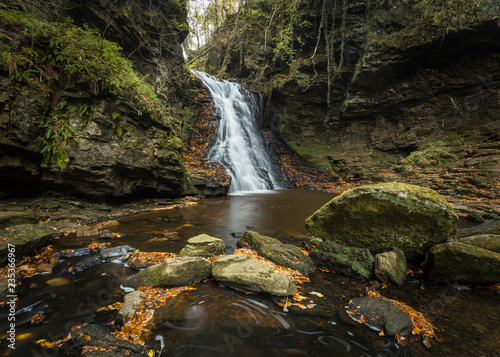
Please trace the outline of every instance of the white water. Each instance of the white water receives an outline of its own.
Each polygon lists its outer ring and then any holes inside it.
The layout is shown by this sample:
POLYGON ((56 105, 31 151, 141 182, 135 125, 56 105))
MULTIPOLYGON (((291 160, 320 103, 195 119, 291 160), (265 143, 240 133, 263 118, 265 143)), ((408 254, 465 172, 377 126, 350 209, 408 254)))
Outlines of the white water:
POLYGON ((209 88, 217 113, 221 118, 215 142, 209 153, 209 161, 218 162, 222 164, 232 179, 229 194, 270 190, 277 186, 276 180, 271 162, 268 156, 264 142, 257 125, 259 113, 259 108, 253 96, 245 91, 243 87, 237 83, 218 79, 203 72, 193 71, 203 82, 209 88))

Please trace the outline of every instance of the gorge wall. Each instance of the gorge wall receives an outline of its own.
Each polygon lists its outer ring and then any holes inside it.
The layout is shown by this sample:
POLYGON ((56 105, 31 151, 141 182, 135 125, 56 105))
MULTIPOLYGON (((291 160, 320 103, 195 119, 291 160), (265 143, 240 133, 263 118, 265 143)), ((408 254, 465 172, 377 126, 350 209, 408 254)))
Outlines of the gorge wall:
POLYGON ((491 197, 499 197, 500 129, 500 27, 498 2, 485 0, 474 3, 458 0, 444 2, 372 0, 368 1, 349 0, 299 1, 286 2, 252 1, 246 9, 230 17, 227 26, 219 30, 203 65, 212 73, 227 77, 244 77, 268 96, 267 113, 270 127, 277 136, 283 138, 291 148, 324 168, 348 179, 385 180, 378 174, 383 171, 402 175, 397 179, 408 180, 416 172, 427 172, 437 166, 447 170, 429 184, 434 188, 455 187, 461 171, 473 170, 484 188, 491 188, 491 197), (419 152, 429 162, 417 162, 407 155, 419 152), (442 147, 447 152, 429 153, 429 147, 442 147))
POLYGON ((179 196, 185 193, 186 181, 182 152, 183 109, 194 103, 197 84, 184 65, 181 44, 188 32, 186 1, 144 1, 75 0, 27 1, 7 0, 0 5, 0 143, 0 171, 1 195, 24 194, 51 189, 81 196, 108 198, 131 198, 150 195, 179 196))

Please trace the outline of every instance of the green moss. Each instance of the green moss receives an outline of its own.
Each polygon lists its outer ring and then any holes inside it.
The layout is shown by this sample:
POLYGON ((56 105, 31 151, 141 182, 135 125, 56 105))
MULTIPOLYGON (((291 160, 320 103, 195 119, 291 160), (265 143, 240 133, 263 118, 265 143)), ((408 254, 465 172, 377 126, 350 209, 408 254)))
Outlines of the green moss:
POLYGON ((407 253, 424 252, 434 244, 442 242, 455 232, 458 218, 448 203, 434 191, 419 186, 395 183, 368 185, 349 190, 338 196, 318 210, 306 220, 306 227, 310 233, 327 240, 331 240, 341 244, 364 248, 369 248, 373 253, 398 247, 407 253))
POLYGON ((45 22, 37 20, 22 12, 0 10, 0 25, 16 34, 16 40, 20 43, 31 43, 29 48, 22 48, 20 52, 7 56, 4 50, 2 61, 4 66, 9 66, 13 81, 30 83, 47 95, 51 94, 57 84, 61 82, 63 77, 80 76, 86 76, 89 80, 89 90, 96 94, 105 89, 133 106, 139 115, 147 113, 158 120, 163 121, 164 117, 157 99, 152 87, 141 79, 133 69, 132 63, 122 55, 121 49, 116 43, 105 40, 97 30, 88 27, 82 28, 73 25, 69 19, 62 22, 45 22), (12 65, 13 60, 17 65, 12 65))

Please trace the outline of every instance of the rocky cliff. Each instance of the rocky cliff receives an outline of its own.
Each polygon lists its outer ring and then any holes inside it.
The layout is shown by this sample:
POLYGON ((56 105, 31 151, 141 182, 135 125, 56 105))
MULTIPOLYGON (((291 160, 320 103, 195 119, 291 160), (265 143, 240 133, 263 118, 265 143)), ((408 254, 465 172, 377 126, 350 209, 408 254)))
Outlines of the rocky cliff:
POLYGON ((129 198, 148 195, 178 196, 185 193, 186 180, 182 154, 183 108, 193 103, 196 84, 185 68, 180 44, 188 32, 186 1, 116 1, 98 0, 84 1, 70 0, 36 1, 30 2, 9 0, 0 6, 0 162, 0 175, 3 195, 53 189, 82 196, 113 198, 129 198))
MULTIPOLYGON (((500 28, 498 2, 486 0, 474 2, 460 0, 446 1, 340 1, 332 0, 316 1, 297 0, 289 2, 253 1, 238 14, 229 19, 229 25, 219 30, 204 64, 207 70, 225 77, 245 77, 267 94, 269 123, 275 134, 285 140, 291 148, 329 171, 333 171, 346 179, 392 180, 396 174, 398 179, 420 182, 445 192, 450 188, 469 185, 464 173, 474 175, 479 182, 474 193, 499 197, 500 123, 500 28), (432 182, 421 179, 435 168, 442 168, 432 182), (488 193, 479 193, 484 188, 490 189, 488 193), (414 160, 417 153, 423 160, 414 160), (440 147, 440 152, 430 148, 440 147)), ((467 187, 462 193, 470 193, 467 187)))

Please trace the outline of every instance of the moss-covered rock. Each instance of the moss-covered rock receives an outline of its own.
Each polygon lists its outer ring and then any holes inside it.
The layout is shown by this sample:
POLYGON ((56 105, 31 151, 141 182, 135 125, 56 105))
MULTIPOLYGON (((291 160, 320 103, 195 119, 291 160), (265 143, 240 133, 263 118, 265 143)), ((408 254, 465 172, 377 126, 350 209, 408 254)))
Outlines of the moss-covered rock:
POLYGON ((212 274, 214 279, 226 286, 239 290, 256 293, 261 292, 265 292, 273 295, 282 296, 294 295, 296 292, 296 287, 294 283, 285 276, 274 272, 263 263, 245 254, 235 254, 220 257, 214 260, 212 274))
POLYGON ((310 255, 313 261, 318 265, 342 274, 356 278, 363 278, 368 279, 372 276, 374 268, 374 258, 369 249, 343 246, 332 241, 325 241, 314 248, 310 255))
POLYGON ((343 245, 370 249, 371 253, 376 253, 389 250, 395 247, 401 248, 407 256, 413 256, 419 253, 424 253, 434 245, 443 242, 456 231, 456 226, 458 218, 450 205, 435 191, 419 186, 400 183, 387 183, 383 184, 367 185, 349 190, 334 198, 317 211, 306 220, 306 227, 309 232, 326 240, 331 240, 343 245))
POLYGON ((456 281, 480 284, 494 284, 500 282, 500 253, 495 252, 478 247, 458 242, 452 242, 434 246, 429 250, 424 267, 424 271, 426 275, 430 280, 441 281, 456 281))
POLYGON ((206 234, 201 234, 196 236, 189 239, 187 245, 179 252, 179 256, 191 256, 210 257, 222 254, 224 253, 226 247, 223 240, 206 234))
POLYGON ((309 275, 314 273, 315 269, 314 264, 311 258, 305 256, 299 248, 291 244, 285 244, 274 238, 262 235, 252 231, 247 230, 238 242, 238 246, 243 247, 248 247, 257 251, 259 255, 269 260, 278 265, 284 266, 298 271, 304 275, 309 275))
POLYGON ((406 278, 406 274, 407 268, 406 260, 403 252, 399 248, 394 248, 394 250, 390 252, 386 252, 375 255, 375 268, 374 273, 378 280, 384 283, 394 282, 399 285, 403 284, 406 278))
POLYGON ((42 217, 36 214, 23 211, 0 211, 0 227, 3 228, 10 226, 18 225, 23 224, 34 224, 38 222, 42 217))
POLYGON ((471 236, 460 239, 457 241, 466 244, 471 245, 485 249, 495 252, 500 253, 500 234, 485 234, 483 235, 471 236))
POLYGON ((212 268, 212 264, 207 259, 200 257, 178 257, 176 258, 168 258, 162 263, 151 266, 141 271, 124 282, 122 286, 131 287, 135 289, 141 286, 163 287, 176 286, 186 286, 200 281, 210 276, 212 268))
POLYGON ((0 231, 0 237, 8 237, 8 243, 6 242, 0 241, 0 268, 6 263, 8 254, 9 253, 8 248, 14 246, 15 248, 15 256, 16 260, 20 259, 21 257, 35 254, 36 250, 44 246, 51 237, 55 230, 50 226, 34 224, 24 224, 20 225, 12 226, 0 231))

